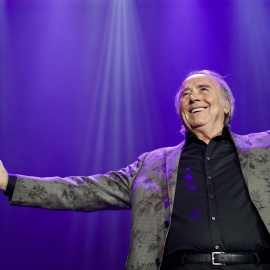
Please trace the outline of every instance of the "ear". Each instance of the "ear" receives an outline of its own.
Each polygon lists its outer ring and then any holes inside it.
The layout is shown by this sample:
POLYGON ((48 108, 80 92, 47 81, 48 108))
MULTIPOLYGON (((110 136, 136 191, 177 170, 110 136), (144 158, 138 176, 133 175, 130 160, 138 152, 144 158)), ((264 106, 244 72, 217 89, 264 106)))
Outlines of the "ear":
POLYGON ((229 113, 231 107, 231 103, 229 99, 228 98, 225 102, 224 113, 227 114, 229 113))

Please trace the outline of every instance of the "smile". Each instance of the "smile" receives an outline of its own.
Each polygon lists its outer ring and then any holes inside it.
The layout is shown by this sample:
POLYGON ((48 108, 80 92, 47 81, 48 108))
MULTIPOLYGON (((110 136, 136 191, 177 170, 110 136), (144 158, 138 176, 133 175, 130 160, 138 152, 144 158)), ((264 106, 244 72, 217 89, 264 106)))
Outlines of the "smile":
POLYGON ((190 111, 192 113, 194 113, 202 111, 208 108, 206 107, 201 107, 199 108, 195 108, 190 111))

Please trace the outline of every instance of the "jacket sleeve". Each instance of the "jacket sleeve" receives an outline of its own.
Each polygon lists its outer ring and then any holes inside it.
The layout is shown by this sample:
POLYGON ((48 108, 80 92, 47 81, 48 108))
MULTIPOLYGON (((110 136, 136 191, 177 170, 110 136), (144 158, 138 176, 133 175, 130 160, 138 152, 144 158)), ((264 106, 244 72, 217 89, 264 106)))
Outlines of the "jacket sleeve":
POLYGON ((112 171, 105 174, 99 174, 91 176, 74 176, 62 178, 58 177, 47 177, 43 178, 18 175, 12 198, 9 202, 10 205, 19 206, 24 206, 60 210, 66 210, 88 212, 100 210, 114 210, 131 209, 132 191, 133 180, 136 178, 142 167, 146 154, 143 154, 132 164, 118 171, 112 172, 112 171))

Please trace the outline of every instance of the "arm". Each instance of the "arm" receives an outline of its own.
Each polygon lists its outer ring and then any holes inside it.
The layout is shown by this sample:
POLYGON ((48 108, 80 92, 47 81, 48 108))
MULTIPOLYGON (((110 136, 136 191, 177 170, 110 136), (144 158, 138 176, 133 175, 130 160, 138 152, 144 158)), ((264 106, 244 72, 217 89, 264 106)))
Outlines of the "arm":
MULTIPOLYGON (((13 205, 35 207, 59 210, 83 211, 88 212, 100 210, 125 209, 130 209, 131 207, 133 181, 137 176, 143 164, 146 154, 144 154, 139 157, 137 161, 127 167, 115 172, 109 172, 105 174, 101 174, 83 177, 75 176, 63 178, 57 177, 45 177, 45 178, 17 175, 17 179, 12 198, 9 203, 13 205)), ((7 177, 5 175, 5 182, 7 177)))

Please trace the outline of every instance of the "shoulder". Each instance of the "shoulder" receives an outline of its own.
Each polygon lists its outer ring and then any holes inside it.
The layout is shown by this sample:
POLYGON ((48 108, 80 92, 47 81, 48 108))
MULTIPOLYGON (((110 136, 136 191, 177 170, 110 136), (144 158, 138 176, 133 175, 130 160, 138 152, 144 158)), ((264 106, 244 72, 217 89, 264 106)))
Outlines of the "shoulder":
POLYGON ((153 151, 147 153, 147 157, 157 157, 166 156, 179 153, 183 148, 184 146, 184 141, 181 142, 181 143, 175 146, 169 147, 165 147, 153 150, 153 151))
POLYGON ((266 130, 268 131, 257 133, 253 133, 246 135, 248 136, 250 140, 256 140, 254 141, 260 140, 264 140, 268 141, 266 140, 270 141, 270 130, 266 130))
POLYGON ((232 132, 231 133, 232 136, 235 140, 236 146, 244 147, 245 146, 249 148, 263 148, 266 150, 270 148, 270 130, 266 130, 268 131, 256 133, 252 133, 245 135, 239 135, 232 132))
POLYGON ((179 144, 175 146, 171 147, 165 147, 153 150, 154 151, 147 152, 141 155, 139 158, 143 163, 144 165, 151 166, 151 164, 154 165, 154 164, 158 166, 167 162, 172 161, 178 158, 184 146, 184 141, 179 144))

